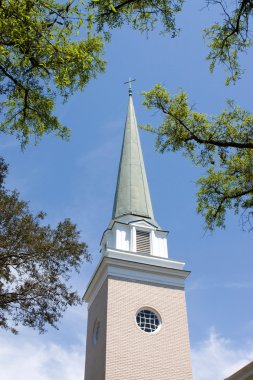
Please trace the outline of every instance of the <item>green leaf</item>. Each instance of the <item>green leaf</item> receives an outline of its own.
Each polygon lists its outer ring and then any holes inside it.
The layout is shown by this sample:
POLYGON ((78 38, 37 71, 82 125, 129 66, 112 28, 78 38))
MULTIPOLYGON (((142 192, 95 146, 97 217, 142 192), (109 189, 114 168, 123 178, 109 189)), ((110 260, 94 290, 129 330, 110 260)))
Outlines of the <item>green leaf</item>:
POLYGON ((112 3, 111 5, 110 3, 110 7, 114 13, 117 13, 117 11, 112 3))

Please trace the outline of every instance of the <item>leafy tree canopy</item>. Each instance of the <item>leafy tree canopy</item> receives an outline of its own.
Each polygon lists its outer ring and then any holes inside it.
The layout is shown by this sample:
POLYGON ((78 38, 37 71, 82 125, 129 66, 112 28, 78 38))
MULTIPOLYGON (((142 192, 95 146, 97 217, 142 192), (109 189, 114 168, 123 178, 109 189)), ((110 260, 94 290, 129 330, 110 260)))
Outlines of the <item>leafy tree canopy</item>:
MULTIPOLYGON (((207 168, 206 174, 197 181, 200 187, 197 196, 197 211, 205 217, 206 227, 212 230, 216 227, 225 227, 226 210, 231 209, 236 213, 241 212, 241 218, 243 229, 253 230, 252 224, 253 212, 253 114, 235 105, 233 101, 228 100, 226 109, 218 115, 208 115, 194 111, 189 104, 187 94, 183 91, 173 97, 162 85, 157 85, 152 89, 144 94, 144 104, 149 109, 153 108, 159 110, 163 116, 163 120, 158 129, 147 125, 146 129, 157 133, 156 146, 159 152, 180 150, 193 161, 195 165, 201 165, 207 168)), ((213 72, 217 64, 223 64, 228 74, 226 81, 227 86, 241 78, 243 72, 239 60, 241 53, 246 53, 253 43, 251 32, 251 27, 253 12, 253 0, 230 1, 220 0, 206 0, 207 7, 217 5, 221 11, 221 19, 205 29, 204 33, 209 49, 209 53, 207 57, 210 62, 210 71, 213 72)))
POLYGON ((240 65, 239 60, 240 53, 246 53, 248 49, 253 45, 253 41, 251 31, 252 25, 251 27, 253 12, 253 1, 251 0, 228 1, 224 0, 207 0, 207 6, 218 5, 221 11, 221 19, 205 29, 204 34, 207 40, 210 50, 207 58, 210 60, 210 69, 212 73, 216 65, 220 63, 224 65, 228 73, 226 84, 234 83, 241 78, 243 71, 240 65))
POLYGON ((42 225, 45 214, 41 212, 34 216, 30 211, 27 202, 20 200, 17 191, 8 191, 4 186, 4 178, 7 172, 7 166, 1 158, 0 163, 0 327, 16 333, 18 326, 23 325, 36 329, 41 333, 46 332, 46 325, 57 326, 57 322, 67 307, 81 303, 81 299, 68 283, 72 272, 78 271, 82 262, 90 260, 86 244, 80 241, 80 234, 75 225, 68 219, 61 221, 55 229, 47 225, 42 225))
POLYGON ((129 23, 136 29, 143 31, 151 30, 157 22, 161 20, 165 31, 175 36, 177 32, 175 24, 175 14, 180 11, 183 0, 114 1, 104 0, 81 1, 73 0, 64 1, 56 0, 1 0, 0 5, 0 90, 1 97, 0 110, 2 116, 0 120, 0 131, 6 133, 13 134, 20 140, 23 148, 32 136, 36 143, 46 133, 53 132, 60 137, 67 138, 70 131, 62 125, 54 113, 56 94, 61 95, 64 101, 77 90, 82 90, 90 80, 105 70, 105 62, 103 58, 103 43, 109 39, 108 29, 120 27, 125 23, 129 23))
POLYGON ((191 109, 186 92, 180 91, 176 96, 171 96, 164 87, 158 84, 148 92, 144 92, 144 105, 149 109, 155 109, 161 112, 163 116, 162 124, 157 128, 149 126, 143 127, 157 134, 156 149, 162 153, 166 151, 176 151, 180 150, 193 161, 195 165, 201 165, 207 168, 206 174, 197 181, 200 186, 197 196, 198 203, 197 210, 205 217, 206 225, 211 230, 217 227, 224 227, 226 210, 231 209, 237 214, 240 208, 243 212, 243 225, 252 229, 253 203, 253 115, 237 106, 229 100, 226 109, 216 116, 208 116, 191 109))
MULTIPOLYGON (((110 35, 110 31, 128 24, 143 32, 148 32, 158 25, 162 32, 174 37, 178 35, 179 30, 176 24, 176 15, 181 11, 185 0, 79 0, 18 0, 0 0, 0 110, 1 114, 0 125, 0 132, 13 134, 20 140, 23 148, 32 136, 36 143, 44 134, 52 132, 61 137, 68 138, 69 130, 62 125, 54 113, 56 95, 61 95, 64 101, 75 91, 83 89, 90 79, 105 71, 105 62, 103 58, 103 48, 110 35)), ((206 28, 205 33, 210 49, 209 56, 211 72, 219 62, 224 64, 229 71, 227 83, 237 80, 242 74, 238 59, 239 53, 244 52, 253 44, 250 32, 250 25, 253 9, 253 0, 228 1, 222 0, 205 0, 208 6, 219 5, 222 12, 221 20, 206 28)))
POLYGON ((23 147, 32 135, 37 140, 45 133, 53 132, 62 137, 68 137, 69 130, 62 126, 57 117, 53 115, 56 94, 59 93, 65 100, 75 91, 83 88, 91 78, 104 71, 105 63, 101 57, 103 46, 102 38, 90 32, 91 27, 90 22, 80 8, 79 2, 70 1, 66 2, 51 0, 1 0, 0 6, 0 91, 2 98, 0 105, 0 110, 3 114, 0 125, 0 131, 13 134, 21 141, 23 147), (86 32, 86 38, 81 40, 76 37, 84 24, 86 32))
POLYGON ((100 32, 110 31, 112 29, 121 27, 125 24, 129 24, 134 29, 143 32, 151 32, 158 23, 162 33, 166 33, 174 37, 178 34, 179 30, 177 27, 175 18, 178 12, 182 11, 182 6, 185 0, 116 0, 92 0, 88 2, 87 11, 92 13, 92 17, 95 28, 100 32))

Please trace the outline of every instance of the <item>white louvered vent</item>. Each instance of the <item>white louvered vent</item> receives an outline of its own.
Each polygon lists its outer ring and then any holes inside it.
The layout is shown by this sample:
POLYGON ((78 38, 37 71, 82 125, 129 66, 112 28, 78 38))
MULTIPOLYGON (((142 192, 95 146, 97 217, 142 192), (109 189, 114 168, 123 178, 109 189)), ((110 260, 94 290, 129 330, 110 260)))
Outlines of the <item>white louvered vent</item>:
POLYGON ((136 230, 136 251, 139 252, 149 254, 151 253, 150 244, 150 233, 145 231, 140 230, 136 230))

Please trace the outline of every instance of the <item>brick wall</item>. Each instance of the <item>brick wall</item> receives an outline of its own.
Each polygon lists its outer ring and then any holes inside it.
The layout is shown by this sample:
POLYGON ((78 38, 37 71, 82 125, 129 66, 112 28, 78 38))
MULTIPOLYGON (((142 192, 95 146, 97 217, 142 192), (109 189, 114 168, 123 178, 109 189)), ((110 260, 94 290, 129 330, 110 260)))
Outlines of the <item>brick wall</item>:
POLYGON ((86 341, 86 355, 85 376, 85 380, 105 380, 105 362, 106 346, 107 316, 107 304, 108 284, 106 280, 101 288, 98 293, 88 312, 87 336, 86 341), (98 339, 96 345, 94 345, 93 340, 93 330, 96 320, 100 321, 100 326, 98 339))
POLYGON ((96 317, 96 312, 102 319, 102 315, 106 309, 105 304, 107 300, 107 318, 104 314, 103 328, 107 331, 101 329, 99 341, 97 347, 89 343, 91 339, 91 331, 88 332, 87 347, 87 359, 90 367, 95 365, 95 369, 86 368, 87 374, 85 380, 191 380, 192 378, 185 298, 184 290, 164 286, 112 278, 108 278, 108 282, 101 290, 89 310, 89 316, 88 331, 96 317), (162 320, 162 326, 157 333, 148 334, 139 329, 135 321, 136 311, 143 307, 149 307, 158 311, 162 320), (102 368, 105 364, 105 375, 102 368))

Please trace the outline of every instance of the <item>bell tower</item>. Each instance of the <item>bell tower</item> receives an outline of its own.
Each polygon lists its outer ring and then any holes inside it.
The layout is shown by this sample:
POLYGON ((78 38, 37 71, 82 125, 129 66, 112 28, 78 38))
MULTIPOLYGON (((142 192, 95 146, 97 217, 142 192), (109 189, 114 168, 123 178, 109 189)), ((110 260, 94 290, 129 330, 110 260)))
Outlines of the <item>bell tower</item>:
POLYGON ((189 272, 184 269, 184 263, 169 259, 167 247, 167 231, 162 230, 154 218, 133 103, 131 87, 129 93, 129 101, 124 134, 111 222, 102 237, 101 244, 102 257, 88 285, 84 298, 88 305, 88 319, 86 353, 85 380, 192 380, 192 376, 184 284, 189 272))

